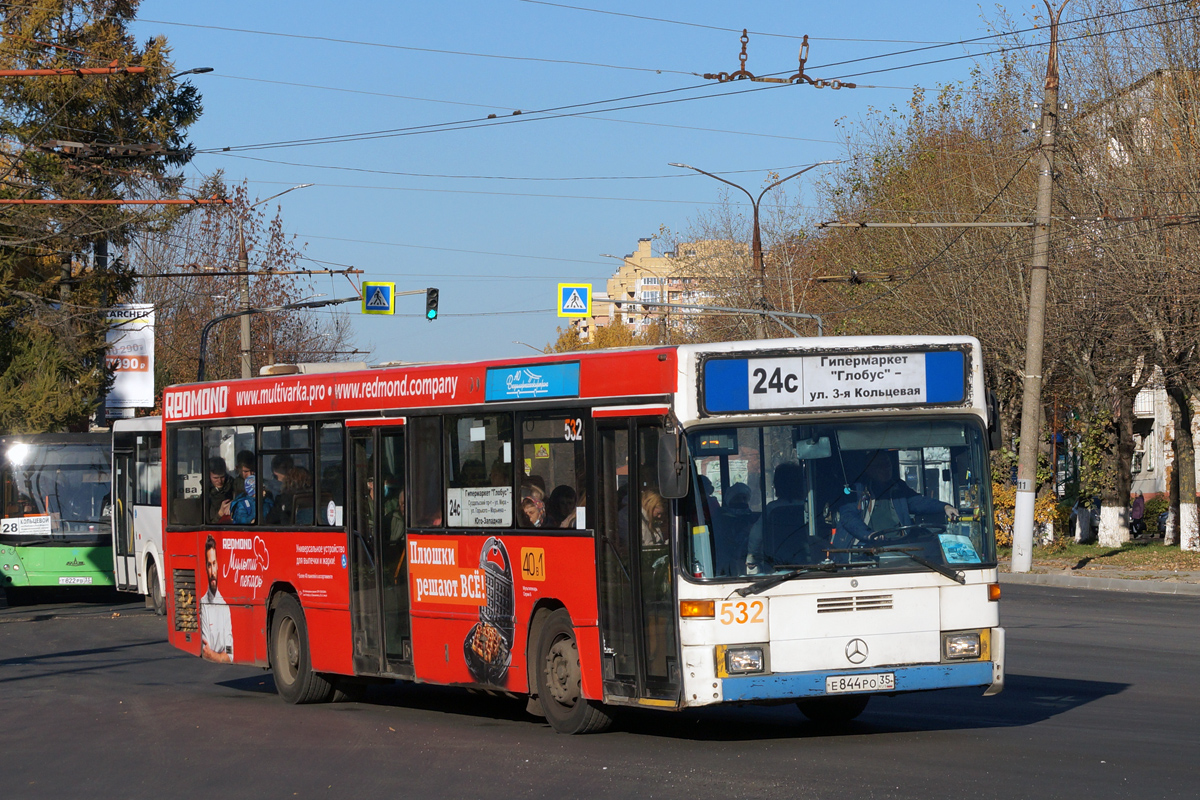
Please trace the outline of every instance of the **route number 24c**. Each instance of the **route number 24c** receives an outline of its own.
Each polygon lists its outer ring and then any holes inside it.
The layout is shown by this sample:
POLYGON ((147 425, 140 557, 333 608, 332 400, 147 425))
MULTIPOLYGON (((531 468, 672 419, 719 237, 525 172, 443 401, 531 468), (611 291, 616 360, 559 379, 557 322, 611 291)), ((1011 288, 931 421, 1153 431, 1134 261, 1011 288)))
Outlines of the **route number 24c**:
POLYGON ((724 601, 719 604, 718 617, 722 625, 736 625, 760 623, 767 622, 763 617, 765 606, 764 600, 743 601, 724 601))
POLYGON ((757 368, 753 370, 753 375, 756 380, 752 391, 756 394, 766 394, 770 392, 795 394, 799 389, 798 376, 792 373, 784 373, 781 368, 777 367, 768 375, 768 371, 763 368, 757 368))

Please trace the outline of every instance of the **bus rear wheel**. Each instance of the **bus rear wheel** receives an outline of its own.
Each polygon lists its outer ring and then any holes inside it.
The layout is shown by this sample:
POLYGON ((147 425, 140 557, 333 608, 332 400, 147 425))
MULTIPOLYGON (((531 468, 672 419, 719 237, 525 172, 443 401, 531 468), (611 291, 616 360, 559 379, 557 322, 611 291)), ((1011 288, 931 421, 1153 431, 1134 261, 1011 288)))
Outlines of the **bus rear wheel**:
POLYGON ((166 612, 165 599, 163 591, 159 580, 158 569, 155 561, 150 560, 147 569, 147 581, 149 594, 155 615, 164 616, 166 612))
POLYGON ((312 671, 306 623, 300 604, 292 594, 282 593, 273 600, 270 645, 271 667, 278 694, 288 703, 297 704, 327 702, 332 698, 334 691, 332 684, 321 675, 312 671))
POLYGON ((547 720, 558 733, 583 734, 603 731, 611 725, 612 718, 601 704, 583 697, 581 686, 581 670, 577 644, 569 614, 564 608, 551 613, 544 623, 535 656, 538 698, 547 720))
POLYGON ((849 695, 817 697, 798 700, 796 704, 805 717, 818 725, 831 726, 845 724, 857 718, 865 709, 870 699, 870 694, 851 694, 849 695))

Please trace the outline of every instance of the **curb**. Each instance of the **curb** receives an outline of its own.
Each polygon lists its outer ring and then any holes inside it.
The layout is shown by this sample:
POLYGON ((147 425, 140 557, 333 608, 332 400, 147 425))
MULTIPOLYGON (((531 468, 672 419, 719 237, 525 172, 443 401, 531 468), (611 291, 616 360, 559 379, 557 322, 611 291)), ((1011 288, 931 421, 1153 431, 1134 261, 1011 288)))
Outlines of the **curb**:
POLYGON ((1060 574, 1032 573, 999 573, 999 582, 1004 583, 1048 586, 1060 588, 1067 588, 1149 594, 1162 594, 1192 596, 1200 597, 1200 584, 1157 580, 1141 580, 1076 576, 1060 574))

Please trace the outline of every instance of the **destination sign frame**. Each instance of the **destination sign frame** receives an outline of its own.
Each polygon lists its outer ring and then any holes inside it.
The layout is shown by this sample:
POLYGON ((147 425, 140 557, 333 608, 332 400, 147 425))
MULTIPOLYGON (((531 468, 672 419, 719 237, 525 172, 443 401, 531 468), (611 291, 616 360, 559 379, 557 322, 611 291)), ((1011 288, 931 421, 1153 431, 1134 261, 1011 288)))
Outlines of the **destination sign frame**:
POLYGON ((742 414, 765 412, 816 412, 832 410, 962 405, 969 399, 970 352, 959 348, 923 350, 839 351, 820 353, 781 353, 739 357, 712 357, 700 363, 700 405, 706 415, 742 414))

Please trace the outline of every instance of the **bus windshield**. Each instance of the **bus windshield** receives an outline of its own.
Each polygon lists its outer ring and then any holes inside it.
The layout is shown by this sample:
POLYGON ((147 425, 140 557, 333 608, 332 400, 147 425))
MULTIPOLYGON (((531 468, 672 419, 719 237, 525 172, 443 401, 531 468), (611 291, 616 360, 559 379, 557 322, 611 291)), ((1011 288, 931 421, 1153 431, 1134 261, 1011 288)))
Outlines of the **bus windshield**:
POLYGON ((995 553, 985 434, 976 420, 914 419, 806 425, 776 424, 700 429, 688 434, 693 471, 691 493, 685 501, 684 551, 689 574, 698 579, 743 578, 822 567, 826 570, 921 570, 947 567, 957 570, 995 566, 995 553))
POLYGON ((96 445, 10 442, 2 456, 4 517, 0 541, 22 545, 68 541, 73 544, 106 537, 111 534, 110 472, 108 446, 102 443, 96 445))

